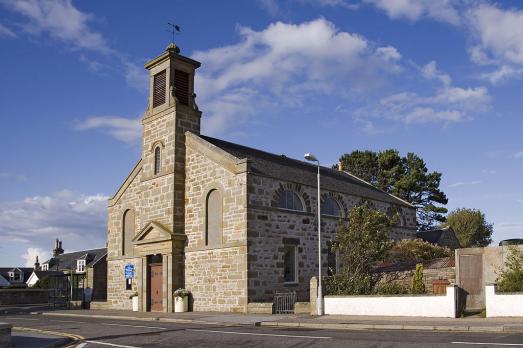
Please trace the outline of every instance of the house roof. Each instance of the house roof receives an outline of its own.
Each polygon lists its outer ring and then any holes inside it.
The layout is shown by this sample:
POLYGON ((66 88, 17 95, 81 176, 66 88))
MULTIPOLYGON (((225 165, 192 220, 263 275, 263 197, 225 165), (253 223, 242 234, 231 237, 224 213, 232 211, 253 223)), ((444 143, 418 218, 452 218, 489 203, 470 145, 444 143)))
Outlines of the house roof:
MULTIPOLYGON (((317 166, 304 161, 297 160, 283 155, 279 155, 233 143, 207 136, 199 135, 200 138, 234 156, 239 159, 248 159, 250 171, 254 174, 262 175, 303 184, 315 186, 317 182, 317 166), (298 170, 300 175, 296 175, 298 170)), ((320 171, 322 182, 322 187, 328 190, 341 192, 348 185, 353 186, 349 193, 368 198, 409 207, 414 208, 411 204, 403 200, 377 188, 363 180, 347 172, 342 171, 321 166, 320 171), (340 183, 344 185, 341 188, 340 183)))
POLYGON ((26 281, 29 277, 33 271, 33 268, 29 267, 1 267, 0 270, 0 275, 1 275, 7 280, 9 280, 9 272, 12 272, 16 270, 19 270, 23 272, 24 278, 23 280, 26 281))
POLYGON ((58 271, 67 270, 73 270, 77 268, 77 260, 81 259, 86 260, 86 267, 92 266, 107 254, 107 248, 100 248, 98 249, 83 250, 69 253, 65 253, 52 258, 44 262, 44 264, 49 264, 49 270, 53 270, 56 271, 56 266, 58 265, 58 271))
POLYGON ((416 233, 416 237, 433 244, 436 244, 451 247, 449 248, 455 249, 460 247, 459 241, 456 236, 454 231, 449 226, 444 228, 436 229, 424 231, 420 231, 416 233))

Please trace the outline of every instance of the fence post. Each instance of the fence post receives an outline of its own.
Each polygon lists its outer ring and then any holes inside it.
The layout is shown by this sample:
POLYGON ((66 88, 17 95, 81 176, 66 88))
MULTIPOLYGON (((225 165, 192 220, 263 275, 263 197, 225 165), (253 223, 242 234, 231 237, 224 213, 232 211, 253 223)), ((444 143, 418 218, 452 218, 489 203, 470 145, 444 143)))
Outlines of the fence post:
POLYGON ((313 315, 317 315, 317 304, 316 306, 317 298, 318 284, 317 277, 313 276, 310 280, 310 314, 313 315))

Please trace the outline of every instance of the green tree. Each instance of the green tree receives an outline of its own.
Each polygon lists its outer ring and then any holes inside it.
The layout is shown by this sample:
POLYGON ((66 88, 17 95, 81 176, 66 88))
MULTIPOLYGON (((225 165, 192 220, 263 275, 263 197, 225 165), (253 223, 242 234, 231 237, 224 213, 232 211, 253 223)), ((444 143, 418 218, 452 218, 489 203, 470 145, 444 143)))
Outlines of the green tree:
POLYGON ((49 277, 43 277, 43 278, 38 280, 33 286, 32 288, 44 289, 48 289, 49 287, 49 277))
POLYGON ((497 289, 502 292, 523 292, 523 251, 519 250, 516 246, 511 246, 509 250, 509 254, 505 263, 505 266, 497 280, 497 289))
POLYGON ((388 262, 396 263, 409 262, 419 262, 439 258, 452 256, 452 252, 449 248, 429 243, 420 239, 403 239, 405 240, 396 241, 389 252, 387 259, 388 262))
POLYGON ((345 154, 340 157, 341 169, 357 176, 383 190, 409 202, 416 207, 418 228, 424 230, 431 228, 436 224, 444 222, 447 209, 442 206, 448 203, 447 197, 439 188, 442 174, 438 172, 429 172, 423 159, 413 153, 409 153, 404 157, 400 157, 398 150, 389 149, 380 152, 366 151, 354 151, 349 154, 345 154))
POLYGON ((366 203, 352 208, 349 214, 347 224, 340 224, 336 239, 333 245, 333 251, 338 252, 340 269, 336 274, 327 281, 326 285, 327 293, 334 294, 371 294, 380 276, 372 271, 375 264, 385 258, 392 244, 389 238, 392 223, 385 213, 370 208, 366 203))
POLYGON ((421 294, 425 293, 425 286, 423 280, 423 264, 419 263, 420 264, 416 264, 416 267, 415 272, 412 279, 412 284, 411 293, 414 294, 421 294))
POLYGON ((454 231, 460 243, 461 247, 482 247, 487 246, 492 242, 493 224, 487 222, 484 214, 480 210, 474 209, 461 208, 455 210, 448 214, 446 223, 443 226, 450 226, 454 231))

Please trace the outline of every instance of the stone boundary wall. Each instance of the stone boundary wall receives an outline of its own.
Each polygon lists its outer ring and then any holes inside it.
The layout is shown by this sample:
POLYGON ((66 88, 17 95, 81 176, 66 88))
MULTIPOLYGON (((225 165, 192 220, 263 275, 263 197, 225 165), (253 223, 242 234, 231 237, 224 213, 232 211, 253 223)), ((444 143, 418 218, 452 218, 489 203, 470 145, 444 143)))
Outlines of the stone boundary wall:
POLYGON ((523 293, 496 293, 495 289, 495 285, 488 285, 485 287, 486 305, 486 317, 523 317, 523 293))
POLYGON ((456 308, 456 286, 450 286, 446 288, 446 295, 428 295, 378 296, 325 296, 324 298, 326 315, 344 315, 367 316, 385 316, 430 317, 438 317, 455 318, 457 313, 456 308))
POLYGON ((49 290, 45 289, 0 289, 0 305, 6 305, 29 304, 35 304, 48 303, 49 299, 49 290))
MULTIPOLYGON (((440 280, 448 280, 450 284, 456 284, 456 278, 455 267, 450 267, 446 268, 423 269, 423 281, 427 294, 433 294, 433 282, 440 280)), ((384 272, 383 277, 380 283, 386 283, 393 282, 403 286, 408 289, 410 289, 412 285, 412 280, 414 273, 414 269, 412 270, 397 272, 384 272)))

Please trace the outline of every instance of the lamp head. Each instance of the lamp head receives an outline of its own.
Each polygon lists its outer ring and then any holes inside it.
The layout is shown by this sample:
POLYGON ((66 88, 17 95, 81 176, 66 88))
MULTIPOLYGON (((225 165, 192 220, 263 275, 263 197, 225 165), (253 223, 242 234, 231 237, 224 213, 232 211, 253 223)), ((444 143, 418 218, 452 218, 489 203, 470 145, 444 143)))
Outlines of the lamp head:
POLYGON ((310 153, 306 153, 304 156, 305 159, 309 161, 318 161, 316 157, 312 154, 310 153))

